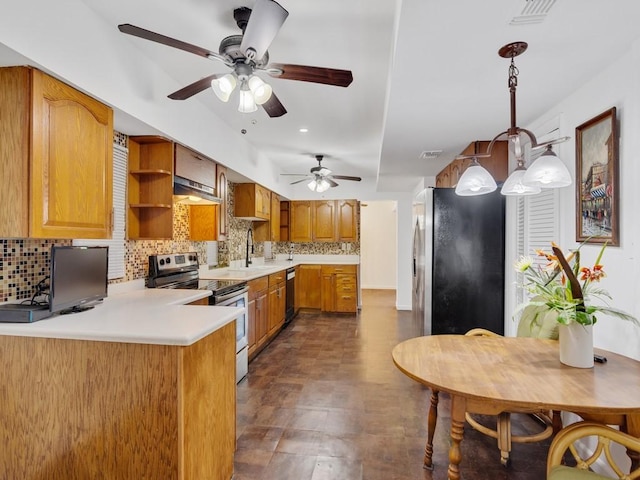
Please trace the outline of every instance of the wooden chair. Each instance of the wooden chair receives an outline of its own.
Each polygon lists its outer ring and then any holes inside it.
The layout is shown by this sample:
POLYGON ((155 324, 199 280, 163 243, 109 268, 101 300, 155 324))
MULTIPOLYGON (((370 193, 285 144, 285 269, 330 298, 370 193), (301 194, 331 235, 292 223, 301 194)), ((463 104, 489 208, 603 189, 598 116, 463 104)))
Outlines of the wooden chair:
MULTIPOLYGON (((524 410, 515 412, 501 412, 496 419, 496 430, 481 424, 471 413, 466 413, 466 422, 478 431, 497 440, 501 456, 500 460, 503 466, 508 466, 510 462, 511 443, 533 443, 547 439, 562 428, 560 413, 554 411, 551 415, 549 411, 533 410, 524 410), (543 430, 537 433, 526 435, 512 435, 511 428, 511 413, 519 413, 532 415, 542 424, 543 430)), ((558 339, 556 314, 540 307, 531 306, 525 308, 521 317, 517 335, 521 337, 533 337, 558 339)), ((469 330, 465 335, 470 336, 500 336, 496 333, 480 328, 469 330)))
MULTIPOLYGON (((631 480, 640 478, 640 468, 636 468, 629 473, 624 473, 622 469, 617 463, 612 454, 611 449, 611 444, 618 444, 624 447, 629 451, 640 453, 640 439, 634 437, 605 425, 592 422, 578 422, 563 429, 556 435, 550 447, 547 463, 547 480, 603 480, 613 478, 621 480, 631 480), (590 471, 590 467, 603 455, 606 461, 615 473, 615 477, 603 476, 590 471), (596 447, 590 447, 582 455, 573 444, 588 437, 595 437, 597 441, 596 447), (573 466, 563 465, 563 460, 568 449, 577 465, 573 466)), ((581 445, 583 452, 585 447, 581 445)))

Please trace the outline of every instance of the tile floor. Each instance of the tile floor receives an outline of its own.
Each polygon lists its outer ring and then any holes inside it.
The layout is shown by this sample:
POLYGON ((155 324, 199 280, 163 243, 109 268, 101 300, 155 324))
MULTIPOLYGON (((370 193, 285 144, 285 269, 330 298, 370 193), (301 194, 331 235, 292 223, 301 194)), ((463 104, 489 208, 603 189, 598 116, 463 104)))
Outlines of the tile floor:
MULTIPOLYGON (((367 290, 363 292, 363 308, 357 316, 302 313, 250 364, 248 377, 238 385, 238 435, 234 480, 441 480, 447 477, 449 412, 448 397, 441 395, 438 426, 434 443, 434 472, 422 469, 423 451, 426 439, 426 416, 430 391, 398 372, 391 359, 391 350, 399 342, 412 336, 411 312, 395 311, 395 291, 367 290)), ((462 447, 464 456, 461 471, 464 480, 543 480, 548 442, 526 445, 513 445, 511 468, 501 467, 495 440, 466 428, 462 447)), ((531 426, 528 418, 524 417, 514 425, 514 431, 526 430, 531 426)))

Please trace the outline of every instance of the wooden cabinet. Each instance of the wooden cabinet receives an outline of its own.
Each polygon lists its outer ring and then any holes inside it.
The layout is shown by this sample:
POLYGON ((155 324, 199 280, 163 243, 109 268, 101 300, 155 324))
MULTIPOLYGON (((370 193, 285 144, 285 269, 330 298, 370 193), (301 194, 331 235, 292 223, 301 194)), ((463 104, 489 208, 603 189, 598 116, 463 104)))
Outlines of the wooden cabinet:
POLYGON ((312 218, 312 230, 313 240, 317 242, 332 242, 336 241, 336 228, 337 224, 336 211, 336 202, 332 200, 322 200, 320 201, 313 201, 312 218))
POLYGON ((216 188, 218 197, 221 199, 221 203, 218 208, 218 232, 217 239, 223 241, 227 239, 228 231, 228 207, 229 209, 228 197, 227 168, 217 164, 217 181, 216 188))
POLYGON ((235 184, 234 197, 234 217, 260 221, 270 219, 271 199, 271 192, 260 185, 253 183, 235 184))
POLYGON ((174 150, 173 142, 158 136, 129 137, 128 215, 127 220, 127 235, 129 239, 171 239, 173 235, 173 180, 174 150))
POLYGON ((321 309, 321 265, 300 265, 296 274, 295 281, 295 291, 297 302, 297 308, 304 308, 321 309))
POLYGON ((216 205, 191 205, 189 215, 190 228, 189 235, 190 240, 195 241, 207 241, 218 240, 218 224, 217 219, 220 208, 216 205))
POLYGON ((323 265, 321 269, 322 282, 321 289, 321 307, 322 311, 333 312, 356 313, 357 309, 357 269, 355 265, 323 265))
MULTIPOLYGON (((504 182, 508 176, 508 145, 507 141, 496 141, 493 146, 491 156, 484 158, 478 158, 478 162, 491 174, 496 182, 504 182)), ((464 172, 472 163, 471 157, 463 159, 456 159, 441 170, 436 177, 436 187, 445 188, 454 188, 464 172)), ((490 143, 489 141, 473 141, 462 151, 460 155, 469 156, 476 154, 481 154, 486 152, 490 143)))
POLYGON ((261 222, 254 224, 254 235, 255 241, 271 241, 276 242, 281 240, 280 233, 280 223, 281 219, 280 200, 278 195, 274 192, 270 192, 270 200, 271 204, 270 211, 270 219, 265 222, 261 222))
POLYGON ((280 201, 280 241, 284 242, 289 241, 289 225, 290 211, 289 213, 290 201, 280 201))
POLYGON ((0 193, 0 237, 21 237, 66 239, 71 238, 110 238, 112 226, 113 111, 109 107, 38 70, 28 67, 8 67, 0 69, 0 175, 3 183, 0 193))
POLYGON ((269 312, 268 303, 268 277, 265 276, 248 282, 249 289, 247 310, 248 314, 248 355, 251 360, 264 345, 267 341, 269 312))
POLYGON ((5 359, 11 359, 11 368, 1 369, 0 383, 3 387, 3 402, 0 419, 3 431, 12 433, 4 442, 0 463, 1 478, 64 480, 84 478, 126 479, 228 479, 232 478, 236 434, 235 327, 232 321, 190 346, 144 344, 11 336, 0 336, 0 349, 5 359))
POLYGON ((289 241, 294 242, 307 243, 313 241, 312 234, 312 201, 291 201, 289 204, 289 241))
POLYGON ((342 242, 357 242, 359 239, 358 229, 359 231, 359 213, 358 209, 359 205, 357 200, 336 200, 337 216, 337 241, 342 242))
MULTIPOLYGON (((216 182, 216 166, 215 162, 165 138, 157 136, 131 136, 129 140, 128 212, 127 221, 127 235, 129 239, 143 240, 148 239, 173 239, 174 188, 174 166, 178 164, 181 174, 195 178, 208 186, 216 182), (181 160, 175 161, 179 155, 181 160)), ((189 205, 190 240, 199 241, 218 240, 218 228, 219 205, 189 205)))
POLYGON ((353 242, 358 241, 358 200, 320 200, 318 201, 295 201, 289 202, 289 241, 296 242, 336 242, 340 241, 347 242, 353 242))
POLYGON ((273 336, 284 326, 286 302, 286 294, 285 271, 269 275, 269 320, 268 324, 269 336, 273 336))

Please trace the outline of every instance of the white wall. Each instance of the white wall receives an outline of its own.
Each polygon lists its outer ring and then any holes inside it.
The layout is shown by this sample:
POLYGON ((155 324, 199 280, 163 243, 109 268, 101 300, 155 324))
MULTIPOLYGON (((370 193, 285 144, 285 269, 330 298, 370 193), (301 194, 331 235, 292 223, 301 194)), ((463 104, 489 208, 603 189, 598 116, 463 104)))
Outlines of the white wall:
POLYGON ((360 217, 361 225, 361 239, 360 243, 361 255, 361 287, 367 289, 397 289, 397 206, 395 201, 368 201, 361 203, 360 217))
MULTIPOLYGON (((620 57, 568 97, 534 123, 540 123, 554 116, 561 116, 561 135, 570 135, 573 139, 558 146, 557 152, 575 177, 575 127, 614 106, 617 108, 620 141, 619 155, 620 247, 607 247, 602 261, 607 277, 601 283, 601 287, 609 291, 613 298, 610 304, 640 318, 640 249, 638 241, 640 237, 640 223, 637 219, 640 202, 640 190, 638 186, 640 179, 640 87, 640 41, 637 41, 620 57)), ((594 330, 594 346, 626 355, 640 360, 640 329, 627 322, 610 317, 601 316, 594 330)), ((557 241, 564 250, 577 247, 575 225, 575 185, 560 190, 560 207, 558 212, 560 223, 560 237, 557 241)), ((600 245, 582 246, 582 263, 589 264, 598 256, 600 245)))

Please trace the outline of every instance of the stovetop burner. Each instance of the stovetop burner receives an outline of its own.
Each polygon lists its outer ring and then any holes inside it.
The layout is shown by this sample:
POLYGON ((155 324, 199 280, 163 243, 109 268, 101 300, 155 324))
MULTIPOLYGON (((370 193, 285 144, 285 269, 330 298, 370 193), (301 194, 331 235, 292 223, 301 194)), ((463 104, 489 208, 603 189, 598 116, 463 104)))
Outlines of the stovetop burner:
POLYGON ((200 280, 198 271, 199 266, 196 252, 189 252, 185 253, 156 255, 149 256, 149 276, 147 280, 147 288, 171 288, 190 289, 209 290, 213 292, 214 296, 220 296, 246 288, 246 281, 238 280, 200 280))

